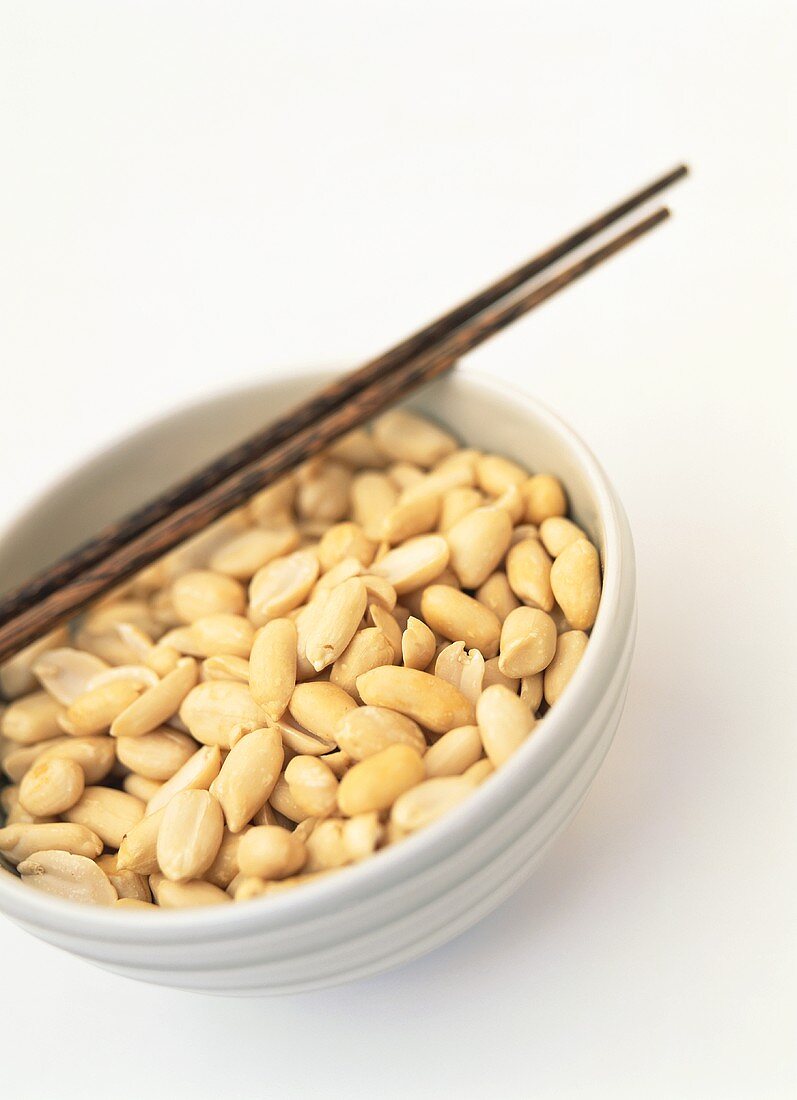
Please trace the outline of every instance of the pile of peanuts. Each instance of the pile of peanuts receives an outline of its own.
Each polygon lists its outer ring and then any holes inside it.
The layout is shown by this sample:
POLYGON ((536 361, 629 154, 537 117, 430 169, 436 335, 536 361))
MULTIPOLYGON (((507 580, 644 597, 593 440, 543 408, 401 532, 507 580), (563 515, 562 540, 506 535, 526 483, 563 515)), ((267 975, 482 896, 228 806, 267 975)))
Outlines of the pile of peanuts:
POLYGON ((277 893, 365 858, 423 828, 463 801, 534 732, 535 724, 563 693, 584 652, 601 596, 599 554, 581 529, 567 517, 566 492, 553 476, 530 473, 506 457, 460 448, 450 433, 412 413, 398 408, 349 435, 150 568, 72 625, 36 643, 1 667, 0 761, 9 782, 0 793, 6 823, 0 830, 0 854, 26 885, 67 899, 122 908, 174 908, 236 901, 277 893))

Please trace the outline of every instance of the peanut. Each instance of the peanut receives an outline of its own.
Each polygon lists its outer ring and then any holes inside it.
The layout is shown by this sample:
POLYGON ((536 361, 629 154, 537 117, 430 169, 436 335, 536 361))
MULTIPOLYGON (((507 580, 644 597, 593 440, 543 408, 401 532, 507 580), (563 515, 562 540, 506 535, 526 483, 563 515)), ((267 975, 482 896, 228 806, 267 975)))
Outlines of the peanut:
POLYGON ((550 582, 554 596, 572 629, 587 631, 594 625, 601 594, 601 574, 599 556, 594 546, 585 539, 578 539, 567 546, 555 560, 551 569, 550 582))
POLYGON ((338 792, 338 803, 342 813, 350 817, 358 814, 389 809, 402 793, 421 782, 424 776, 423 759, 416 750, 405 744, 395 744, 355 764, 346 774, 340 784, 338 792))

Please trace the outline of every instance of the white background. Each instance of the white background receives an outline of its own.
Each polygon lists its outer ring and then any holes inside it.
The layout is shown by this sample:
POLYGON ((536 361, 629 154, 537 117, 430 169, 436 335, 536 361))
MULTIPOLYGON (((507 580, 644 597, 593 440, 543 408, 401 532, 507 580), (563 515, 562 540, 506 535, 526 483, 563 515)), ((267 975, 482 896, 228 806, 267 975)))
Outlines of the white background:
POLYGON ((467 360, 544 398, 585 436, 620 489, 636 533, 640 578, 640 636, 630 698, 619 736, 582 812, 537 875, 497 912, 451 945, 398 972, 339 990, 272 1001, 217 1000, 134 985, 43 946, 4 921, 0 927, 2 1094, 17 1100, 164 1097, 792 1097, 796 1092, 795 769, 795 318, 797 26, 790 0, 751 3, 573 4, 488 2, 310 3, 3 2, 0 11, 0 353, 2 360, 0 503, 8 516, 65 467, 165 408, 290 364, 366 357, 660 171, 687 158, 694 176, 672 193, 674 221, 467 360))

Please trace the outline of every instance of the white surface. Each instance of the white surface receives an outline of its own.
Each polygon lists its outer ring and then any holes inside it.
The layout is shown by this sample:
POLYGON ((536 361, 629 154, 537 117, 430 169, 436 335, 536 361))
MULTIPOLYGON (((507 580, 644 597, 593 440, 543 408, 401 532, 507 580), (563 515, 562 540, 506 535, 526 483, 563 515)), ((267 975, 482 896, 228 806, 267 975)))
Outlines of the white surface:
POLYGON ((599 5, 413 2, 400 5, 89 3, 4 6, 0 39, 0 336, 4 389, 0 502, 12 511, 68 463, 162 408, 286 361, 357 357, 379 348, 677 159, 688 158, 695 174, 671 196, 677 219, 474 356, 472 363, 532 390, 561 412, 590 442, 623 495, 635 531, 640 573, 640 642, 628 709, 615 745, 581 814, 533 880, 504 907, 451 946, 399 972, 347 989, 271 1003, 218 1001, 142 988, 90 969, 2 924, 4 1092, 21 1100, 43 1097, 214 1097, 224 1091, 244 1096, 789 1097, 797 1090, 795 1067, 795 608, 794 267, 797 160, 794 133, 795 12, 789 3, 673 3, 661 12, 617 0, 599 5))

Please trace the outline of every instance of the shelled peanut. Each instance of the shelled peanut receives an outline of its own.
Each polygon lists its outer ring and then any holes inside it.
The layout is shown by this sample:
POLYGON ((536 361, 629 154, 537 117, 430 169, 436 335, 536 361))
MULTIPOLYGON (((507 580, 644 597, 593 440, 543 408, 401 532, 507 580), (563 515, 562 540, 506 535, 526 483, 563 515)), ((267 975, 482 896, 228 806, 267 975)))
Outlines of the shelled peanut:
POLYGON ((7 703, 0 719, 0 759, 5 778, 0 854, 28 886, 65 898, 135 910, 217 904, 275 894, 365 858, 430 824, 462 802, 521 746, 566 688, 586 648, 602 592, 599 555, 583 531, 568 517, 565 491, 556 479, 495 455, 464 448, 436 425, 404 410, 393 410, 367 430, 357 430, 150 568, 72 625, 22 652, 0 669, 0 688, 7 703))

